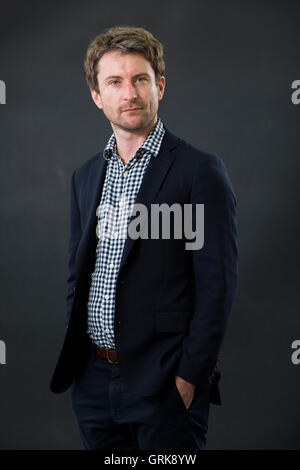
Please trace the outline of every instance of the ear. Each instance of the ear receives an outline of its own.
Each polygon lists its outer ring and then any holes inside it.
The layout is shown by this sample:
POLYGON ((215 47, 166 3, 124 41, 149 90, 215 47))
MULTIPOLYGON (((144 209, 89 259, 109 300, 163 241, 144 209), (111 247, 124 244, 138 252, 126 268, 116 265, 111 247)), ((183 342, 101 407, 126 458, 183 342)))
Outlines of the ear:
POLYGON ((96 90, 90 89, 91 95, 94 102, 98 108, 102 110, 103 108, 102 100, 101 99, 100 95, 96 90))
POLYGON ((164 93, 165 85, 165 78, 166 77, 162 76, 161 75, 160 80, 157 86, 158 86, 158 100, 160 101, 162 98, 164 93))

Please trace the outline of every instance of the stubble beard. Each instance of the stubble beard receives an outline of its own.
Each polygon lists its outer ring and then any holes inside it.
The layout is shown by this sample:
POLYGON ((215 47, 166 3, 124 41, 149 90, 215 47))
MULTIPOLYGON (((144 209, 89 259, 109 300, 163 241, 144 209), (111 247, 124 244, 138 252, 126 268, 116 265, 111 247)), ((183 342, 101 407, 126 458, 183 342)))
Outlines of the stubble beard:
POLYGON ((114 120, 108 118, 112 124, 120 129, 124 130, 128 132, 135 132, 147 128, 152 121, 154 120, 156 113, 156 112, 149 114, 151 113, 143 113, 143 114, 140 118, 139 122, 135 126, 135 124, 130 125, 128 121, 127 120, 122 118, 122 114, 124 117, 124 113, 123 111, 118 119, 112 119, 114 120))

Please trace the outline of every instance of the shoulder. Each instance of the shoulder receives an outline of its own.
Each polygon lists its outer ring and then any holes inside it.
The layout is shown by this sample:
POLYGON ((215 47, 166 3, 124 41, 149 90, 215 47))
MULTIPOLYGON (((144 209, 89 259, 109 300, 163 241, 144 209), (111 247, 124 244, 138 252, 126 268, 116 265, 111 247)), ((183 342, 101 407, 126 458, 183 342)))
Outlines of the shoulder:
POLYGON ((200 148, 194 145, 182 138, 177 137, 177 145, 174 151, 176 158, 176 163, 182 173, 186 175, 188 179, 192 180, 193 184, 202 188, 202 190, 217 190, 219 188, 226 192, 233 194, 235 199, 235 193, 225 164, 222 158, 217 154, 200 148))
POLYGON ((173 134, 167 129, 166 134, 167 139, 172 138, 172 141, 176 141, 177 144, 173 151, 175 153, 177 164, 184 166, 190 169, 191 172, 206 172, 207 174, 216 175, 220 174, 227 173, 226 169, 225 164, 222 158, 214 152, 205 150, 192 144, 184 139, 173 134))
POLYGON ((176 135, 172 132, 165 126, 165 133, 164 137, 165 141, 165 146, 171 150, 175 153, 176 159, 178 162, 187 165, 187 164, 198 167, 206 168, 212 168, 224 165, 224 163, 220 156, 212 152, 205 150, 194 145, 182 138, 176 135))
POLYGON ((179 144, 177 148, 176 156, 181 160, 187 163, 194 165, 198 168, 216 168, 216 169, 220 166, 224 165, 224 163, 220 156, 212 152, 200 148, 179 137, 179 144))

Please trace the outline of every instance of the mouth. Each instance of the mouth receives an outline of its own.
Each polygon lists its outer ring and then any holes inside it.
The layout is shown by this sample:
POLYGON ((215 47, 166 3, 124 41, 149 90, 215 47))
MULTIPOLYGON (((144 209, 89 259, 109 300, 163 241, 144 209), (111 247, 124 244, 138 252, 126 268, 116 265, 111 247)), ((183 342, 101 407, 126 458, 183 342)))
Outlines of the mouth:
POLYGON ((129 113, 138 111, 142 109, 143 108, 130 108, 124 111, 125 112, 129 112, 129 113))

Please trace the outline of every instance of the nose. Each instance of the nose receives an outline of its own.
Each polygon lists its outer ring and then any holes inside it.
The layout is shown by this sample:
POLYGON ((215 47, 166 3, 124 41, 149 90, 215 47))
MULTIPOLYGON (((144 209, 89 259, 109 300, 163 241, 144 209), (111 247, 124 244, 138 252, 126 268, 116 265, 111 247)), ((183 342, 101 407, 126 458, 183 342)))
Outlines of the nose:
POLYGON ((132 101, 136 100, 137 96, 137 93, 135 87, 132 83, 125 83, 124 86, 124 92, 123 96, 125 101, 132 101))

